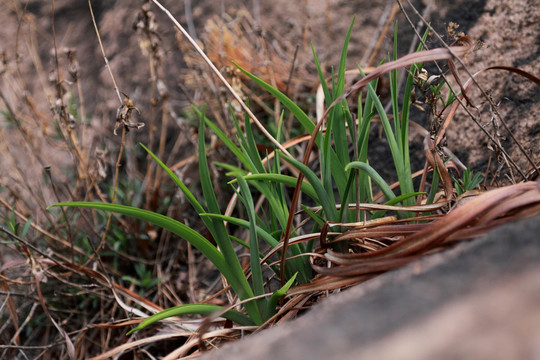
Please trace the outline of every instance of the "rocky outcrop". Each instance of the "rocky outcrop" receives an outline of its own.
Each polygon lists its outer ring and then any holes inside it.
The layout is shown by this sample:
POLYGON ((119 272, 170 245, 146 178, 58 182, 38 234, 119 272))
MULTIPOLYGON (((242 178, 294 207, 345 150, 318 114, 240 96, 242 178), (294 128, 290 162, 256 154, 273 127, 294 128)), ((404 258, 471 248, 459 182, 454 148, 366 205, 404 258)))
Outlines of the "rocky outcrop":
POLYGON ((315 306, 303 317, 211 352, 201 359, 258 359, 262 360, 279 359, 413 359, 417 360, 440 359, 538 359, 540 355, 540 246, 538 235, 540 228, 540 216, 532 218, 502 227, 477 240, 460 245, 449 251, 430 256, 399 270, 384 275, 331 297, 315 306))

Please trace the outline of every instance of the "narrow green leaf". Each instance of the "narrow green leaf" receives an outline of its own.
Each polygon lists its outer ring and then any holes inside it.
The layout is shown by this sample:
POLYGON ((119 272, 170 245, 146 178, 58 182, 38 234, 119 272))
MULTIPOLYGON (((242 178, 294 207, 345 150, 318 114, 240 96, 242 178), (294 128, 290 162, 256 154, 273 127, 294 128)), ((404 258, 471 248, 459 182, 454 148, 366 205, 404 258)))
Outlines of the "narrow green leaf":
POLYGON ((436 165, 433 170, 432 180, 431 187, 426 203, 428 204, 432 204, 438 190, 439 186, 439 182, 440 180, 438 171, 436 165))
POLYGON ((204 117, 206 124, 218 137, 227 147, 234 155, 234 158, 239 160, 245 166, 247 166, 247 162, 245 157, 241 150, 229 138, 219 127, 206 117, 204 117))
POLYGON ((178 221, 163 215, 146 210, 123 205, 94 202, 66 202, 52 205, 52 207, 57 207, 62 206, 90 208, 118 213, 142 220, 153 224, 168 230, 189 242, 206 256, 226 278, 232 275, 222 254, 204 237, 184 224, 178 221))
MULTIPOLYGON (((127 336, 134 332, 140 330, 153 323, 170 317, 195 314, 204 315, 210 315, 226 308, 222 307, 223 306, 208 304, 187 304, 169 308, 153 315, 142 321, 139 325, 128 332, 127 336)), ((244 326, 251 326, 255 324, 245 315, 235 310, 230 310, 222 315, 225 318, 244 326)))
MULTIPOLYGON (((348 107, 346 99, 336 106, 332 115, 332 124, 327 127, 332 129, 332 133, 334 140, 334 145, 336 154, 342 165, 350 162, 349 153, 349 143, 347 138, 346 125, 346 120, 344 116, 345 109, 348 107)), ((355 16, 354 16, 347 33, 345 39, 342 49, 338 71, 336 87, 334 90, 334 99, 340 96, 344 93, 345 80, 346 64, 348 47, 355 20, 355 16)))
POLYGON ((396 197, 395 195, 389 186, 379 174, 369 165, 365 163, 358 161, 360 162, 351 162, 346 166, 346 170, 354 169, 359 169, 367 173, 370 177, 377 185, 381 190, 385 196, 388 201, 396 197))
POLYGON ((236 67, 240 70, 251 79, 279 100, 299 121, 307 133, 311 133, 315 130, 315 125, 311 119, 301 110, 299 106, 290 99, 284 94, 269 84, 260 79, 242 68, 238 64, 234 63, 236 67))
MULTIPOLYGON (((311 268, 308 261, 303 258, 296 258, 292 260, 294 265, 298 270, 304 283, 310 280, 311 268)), ((245 220, 233 217, 226 216, 218 214, 212 214, 208 213, 203 216, 220 219, 249 230, 250 223, 245 220)), ((275 247, 279 245, 279 240, 274 236, 261 227, 256 226, 255 229, 258 236, 267 244, 272 247, 275 247)), ((289 246, 289 250, 294 255, 301 255, 303 252, 299 245, 299 244, 289 246)), ((324 220, 321 220, 321 227, 324 223, 324 220)))
POLYGON ((156 155, 143 144, 139 143, 140 146, 144 148, 144 149, 162 168, 182 191, 190 203, 197 212, 198 214, 205 213, 205 211, 201 204, 200 204, 192 193, 185 185, 176 175, 173 171, 168 168, 156 155))
POLYGON ((26 221, 22 231, 21 232, 20 237, 24 239, 25 239, 28 232, 30 228, 32 222, 32 218, 30 216, 27 221, 26 221))
MULTIPOLYGON (((233 279, 229 279, 230 284, 241 300, 245 300, 254 296, 248 282, 228 234, 227 230, 223 222, 216 219, 212 220, 215 229, 214 238, 224 256, 233 279)), ((221 210, 214 191, 210 175, 206 154, 204 137, 205 129, 204 113, 201 118, 199 129, 199 139, 198 143, 199 147, 199 171, 202 190, 209 212, 220 214, 221 210)), ((249 315, 254 322, 258 324, 262 324, 262 319, 256 302, 249 302, 244 305, 249 315)))
MULTIPOLYGON (((256 223, 255 221, 256 217, 252 197, 247 182, 243 177, 239 176, 237 178, 241 193, 244 206, 248 214, 249 222, 249 233, 250 255, 250 263, 252 275, 253 292, 257 296, 264 294, 264 283, 259 255, 259 246, 256 229, 256 223)), ((257 301, 259 302, 259 308, 262 304, 262 299, 257 301)))
POLYGON ((298 274, 299 273, 295 273, 282 287, 274 292, 271 296, 269 302, 268 300, 267 313, 269 318, 275 314, 277 305, 278 305, 278 301, 283 297, 293 284, 298 274))
POLYGON ((266 169, 265 169, 260 156, 254 137, 250 121, 250 118, 246 115, 244 121, 245 136, 247 147, 245 150, 257 170, 257 173, 266 173, 266 169))
POLYGON ((332 102, 332 98, 321 67, 319 60, 317 56, 312 42, 311 46, 312 52, 316 66, 319 78, 320 83, 323 91, 326 105, 328 107, 330 106, 332 102))
MULTIPOLYGON (((403 150, 402 147, 402 140, 400 136, 401 132, 401 125, 398 98, 398 90, 399 92, 397 81, 397 68, 389 72, 390 80, 390 87, 392 103, 393 114, 394 120, 394 128, 397 138, 398 147, 403 150)), ((398 31, 398 24, 396 21, 395 25, 394 38, 393 61, 397 60, 397 47, 398 41, 397 37, 398 31)))
POLYGON ((318 214, 311 210, 311 209, 304 205, 301 205, 304 212, 314 220, 318 226, 322 228, 324 226, 325 222, 324 218, 323 218, 318 214))
POLYGON ((328 194, 314 172, 308 167, 302 163, 295 159, 289 157, 282 153, 281 156, 303 173, 305 177, 313 187, 320 201, 320 205, 321 205, 326 215, 328 221, 337 221, 337 216, 338 216, 333 195, 333 193, 328 194))
MULTIPOLYGON (((254 174, 250 175, 246 175, 245 179, 250 182, 259 180, 268 181, 279 183, 292 187, 296 186, 297 179, 291 176, 280 174, 254 174)), ((301 186, 301 191, 314 200, 319 202, 319 198, 314 190, 312 185, 304 181, 301 186)))

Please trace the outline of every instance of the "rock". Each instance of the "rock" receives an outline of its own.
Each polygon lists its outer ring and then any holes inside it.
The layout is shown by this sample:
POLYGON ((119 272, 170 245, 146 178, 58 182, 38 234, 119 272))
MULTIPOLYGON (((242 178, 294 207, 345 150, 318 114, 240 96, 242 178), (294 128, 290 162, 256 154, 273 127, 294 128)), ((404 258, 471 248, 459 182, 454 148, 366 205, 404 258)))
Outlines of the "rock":
POLYGON ((485 359, 540 359, 540 243, 538 239, 540 216, 501 227, 478 240, 462 244, 451 250, 430 256, 394 272, 388 273, 324 300, 299 319, 270 329, 207 354, 201 359, 378 359, 460 359, 464 358, 485 359))

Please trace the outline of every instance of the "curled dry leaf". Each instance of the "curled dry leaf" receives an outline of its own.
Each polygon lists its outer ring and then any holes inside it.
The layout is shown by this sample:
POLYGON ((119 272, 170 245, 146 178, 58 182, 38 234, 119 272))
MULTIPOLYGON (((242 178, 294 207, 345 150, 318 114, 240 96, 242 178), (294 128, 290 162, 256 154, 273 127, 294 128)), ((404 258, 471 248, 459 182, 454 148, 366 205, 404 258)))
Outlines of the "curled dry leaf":
POLYGON ((436 169, 439 175, 444 188, 445 196, 447 200, 453 200, 453 186, 451 177, 446 166, 443 162, 440 154, 439 154, 434 142, 428 133, 425 137, 424 143, 426 158, 431 168, 436 169))
POLYGON ((117 136, 117 129, 122 125, 127 132, 130 128, 134 128, 139 129, 146 125, 142 122, 131 122, 133 110, 135 110, 140 114, 139 109, 134 106, 134 102, 126 94, 122 93, 124 97, 122 106, 117 109, 116 122, 113 133, 117 136))
POLYGON ((465 240, 482 234, 501 224, 540 213, 540 182, 526 182, 484 192, 474 196, 468 196, 468 201, 452 208, 450 212, 427 224, 387 224, 366 228, 359 227, 336 237, 334 241, 362 242, 366 239, 383 239, 379 242, 385 244, 384 238, 392 234, 401 235, 401 239, 379 247, 371 251, 365 251, 365 247, 359 253, 341 253, 335 250, 327 249, 324 254, 326 261, 322 262, 313 260, 313 269, 324 276, 310 284, 292 289, 291 294, 301 293, 324 288, 324 282, 331 288, 344 282, 335 280, 339 278, 357 279, 355 282, 346 282, 350 285, 366 280, 381 273, 404 265, 428 253, 439 250, 453 242, 465 240))

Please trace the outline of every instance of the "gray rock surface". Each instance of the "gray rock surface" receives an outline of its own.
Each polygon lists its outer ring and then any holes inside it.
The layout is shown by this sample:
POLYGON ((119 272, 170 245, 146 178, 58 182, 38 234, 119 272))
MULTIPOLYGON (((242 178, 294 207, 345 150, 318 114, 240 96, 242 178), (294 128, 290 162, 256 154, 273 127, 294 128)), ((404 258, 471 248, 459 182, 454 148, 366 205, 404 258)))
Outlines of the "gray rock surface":
POLYGON ((241 341, 227 345, 202 357, 204 359, 461 359, 540 359, 540 217, 536 216, 495 230, 483 238, 460 245, 448 251, 430 256, 396 271, 391 272, 322 301, 305 315, 297 320, 275 327, 241 341))

